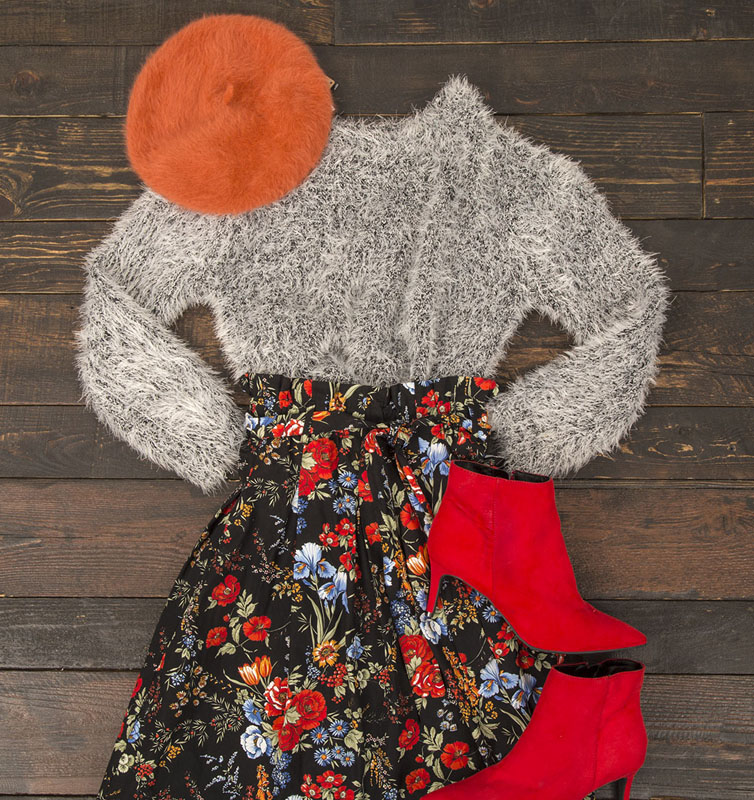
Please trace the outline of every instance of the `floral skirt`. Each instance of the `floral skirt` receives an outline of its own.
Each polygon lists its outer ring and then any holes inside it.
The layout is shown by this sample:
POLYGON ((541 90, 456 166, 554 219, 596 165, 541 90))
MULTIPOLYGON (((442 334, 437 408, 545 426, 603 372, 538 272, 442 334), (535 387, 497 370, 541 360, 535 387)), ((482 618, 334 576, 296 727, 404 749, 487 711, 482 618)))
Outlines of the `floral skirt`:
POLYGON ((488 600, 458 578, 445 578, 434 614, 424 612, 429 582, 426 542, 430 524, 441 500, 452 458, 485 458, 490 430, 484 407, 499 390, 494 381, 476 377, 445 377, 384 387, 248 373, 240 379, 249 396, 241 482, 208 522, 175 582, 155 630, 99 792, 98 798, 177 798, 375 800, 416 797, 462 779, 504 757, 525 729, 553 658, 524 648, 488 600))

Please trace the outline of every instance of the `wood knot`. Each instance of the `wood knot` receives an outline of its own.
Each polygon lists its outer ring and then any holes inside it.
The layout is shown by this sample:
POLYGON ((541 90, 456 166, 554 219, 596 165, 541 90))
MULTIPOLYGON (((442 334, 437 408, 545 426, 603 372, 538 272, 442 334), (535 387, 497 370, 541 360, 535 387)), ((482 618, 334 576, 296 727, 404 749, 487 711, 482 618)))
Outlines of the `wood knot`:
POLYGON ((15 203, 10 199, 4 195, 0 195, 0 219, 11 219, 16 215, 17 211, 15 203))
POLYGON ((41 77, 36 73, 30 70, 20 70, 13 78, 11 82, 11 88, 14 93, 21 96, 30 96, 37 93, 42 85, 41 77))

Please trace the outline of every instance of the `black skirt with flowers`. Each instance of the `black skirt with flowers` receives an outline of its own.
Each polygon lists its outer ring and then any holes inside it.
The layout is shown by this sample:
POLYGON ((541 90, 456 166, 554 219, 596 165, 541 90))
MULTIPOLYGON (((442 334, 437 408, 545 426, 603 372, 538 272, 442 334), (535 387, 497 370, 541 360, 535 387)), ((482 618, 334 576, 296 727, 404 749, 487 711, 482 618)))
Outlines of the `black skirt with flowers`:
POLYGON ((457 578, 446 578, 434 614, 424 612, 428 587, 427 533, 444 491, 451 458, 484 458, 490 432, 484 407, 499 389, 493 380, 471 377, 446 377, 382 387, 248 373, 240 381, 250 396, 242 480, 208 523, 175 582, 153 636, 100 789, 99 798, 189 798, 247 800, 318 798, 337 800, 416 798, 498 761, 511 749, 527 724, 551 661, 546 654, 526 651, 487 599, 457 578))

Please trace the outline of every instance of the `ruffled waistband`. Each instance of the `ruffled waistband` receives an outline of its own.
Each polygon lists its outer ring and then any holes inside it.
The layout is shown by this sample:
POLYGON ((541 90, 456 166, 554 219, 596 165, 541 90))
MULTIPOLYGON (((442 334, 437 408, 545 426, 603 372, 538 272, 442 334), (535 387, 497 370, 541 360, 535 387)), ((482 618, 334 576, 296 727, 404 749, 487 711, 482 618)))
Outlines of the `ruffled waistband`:
POLYGON ((459 411, 459 405, 484 405, 499 392, 498 384, 492 379, 475 376, 447 376, 381 386, 343 381, 292 377, 280 374, 253 373, 247 372, 238 381, 250 398, 246 428, 311 415, 323 421, 329 415, 345 415, 377 423, 397 421, 409 421, 421 417, 447 414, 459 411))

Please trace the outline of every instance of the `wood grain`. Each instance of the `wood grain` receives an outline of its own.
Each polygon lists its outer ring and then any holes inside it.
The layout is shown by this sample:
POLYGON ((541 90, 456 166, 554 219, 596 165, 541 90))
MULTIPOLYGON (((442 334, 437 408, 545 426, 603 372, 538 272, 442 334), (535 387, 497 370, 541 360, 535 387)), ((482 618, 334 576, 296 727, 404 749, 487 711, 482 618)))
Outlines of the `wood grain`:
POLYGON ((0 118, 0 219, 72 219, 105 218, 117 216, 138 193, 138 180, 127 164, 121 130, 122 120, 105 119, 27 118, 0 118))
MULTIPOLYGON (((680 407, 650 407, 614 453, 609 456, 598 456, 575 475, 575 479, 696 480, 754 480, 754 408, 680 407)), ((126 444, 114 439, 86 408, 79 406, 54 406, 20 405, 0 407, 0 429, 7 432, 2 437, 5 448, 0 454, 0 477, 17 478, 140 478, 173 477, 169 473, 142 459, 126 444)))
MULTIPOLYGON (((165 599, 107 598, 0 598, 0 669, 139 669, 164 607, 165 599)), ((650 673, 671 674, 754 674, 754 602, 646 601, 596 601, 600 609, 636 626, 646 634, 649 643, 641 651, 641 658, 650 673), (700 647, 700 642, 714 640, 715 648, 700 647)), ((611 655, 636 658, 634 650, 611 655)))
MULTIPOLYGON (((658 220, 628 220, 627 224, 639 238, 644 248, 656 254, 660 265, 667 275, 671 289, 678 291, 754 290, 754 252, 751 247, 754 236, 754 220, 742 219, 700 220, 662 219, 658 220)), ((4 263, 0 277, 0 293, 76 293, 81 291, 83 283, 82 261, 87 252, 102 240, 113 224, 108 221, 19 221, 5 221, 0 238, 0 259, 4 263)))
POLYGON ((47 0, 5 0, 3 7, 3 24, 0 28, 0 44, 84 43, 89 44, 139 43, 158 44, 176 30, 194 19, 210 13, 231 13, 260 14, 282 23, 309 42, 331 42, 333 1, 329 0, 195 0, 181 0, 177 3, 160 0, 119 0, 102 8, 87 0, 68 0, 52 3, 47 0))
POLYGON ((740 114, 705 114, 704 130, 705 140, 705 204, 707 217, 752 217, 754 210, 754 160, 751 155, 754 150, 754 113, 740 114))
MULTIPOLYGON (((138 180, 128 167, 124 149, 121 119, 0 118, 0 219, 27 220, 68 219, 101 219, 117 215, 138 193, 138 180)), ((538 140, 575 156, 605 193, 617 213, 647 217, 697 217, 701 215, 701 118, 695 115, 594 118, 580 117, 509 118, 510 123, 538 140)))
POLYGON ((627 223, 639 238, 643 247, 656 254, 660 265, 668 276, 670 288, 676 291, 709 291, 716 290, 737 291, 754 289, 754 251, 751 246, 754 236, 754 220, 677 220, 635 220, 627 223))
POLYGON ((507 117, 505 121, 526 136, 568 155, 582 163, 594 181, 608 195, 613 213, 625 218, 640 217, 683 217, 692 218, 702 216, 701 186, 701 118, 695 115, 638 117, 570 116, 558 117, 536 116, 507 117))
MULTIPOLYGON (((480 44, 345 46, 314 46, 315 54, 326 73, 338 84, 332 95, 339 113, 376 114, 405 114, 429 100, 450 74, 463 73, 485 93, 493 109, 500 114, 686 113, 750 111, 754 105, 754 92, 748 67, 754 57, 754 41, 714 41, 706 42, 657 42, 629 43, 480 44)), ((129 89, 150 48, 136 46, 70 47, 0 47, 0 113, 19 115, 60 114, 95 115, 124 115, 129 89)))
MULTIPOLYGON (((129 672, 27 672, 5 671, 0 672, 0 715, 4 720, 5 734, 0 741, 0 791, 6 793, 45 794, 94 794, 104 773, 137 673, 129 672)), ((651 743, 646 764, 637 776, 634 797, 681 794, 689 800, 749 800, 754 787, 749 766, 751 748, 754 743, 754 676, 673 676, 651 675, 646 678, 641 703, 651 743)))
POLYGON ((719 38, 752 38, 754 34, 754 12, 749 4, 734 0, 710 4, 689 0, 640 0, 627 4, 618 0, 532 0, 524 5, 486 0, 416 2, 412 0, 340 0, 336 6, 335 39, 336 43, 401 42, 518 42, 668 40, 703 40, 719 38))
POLYGON ((0 230, 0 260, 4 266, 0 274, 0 294, 20 292, 39 293, 80 293, 83 287, 84 274, 82 268, 85 255, 104 238, 112 224, 108 222, 80 222, 72 223, 67 221, 41 222, 30 221, 6 222, 0 230))
MULTIPOLYGON (((62 597, 165 597, 202 531, 224 499, 224 494, 207 497, 181 480, 31 480, 0 480, 5 509, 0 539, 0 595, 62 597)), ((674 481, 662 487, 643 484, 633 488, 606 482, 604 488, 579 488, 574 480, 564 487, 557 481, 557 500, 564 532, 580 587, 586 597, 598 600, 754 600, 754 488, 685 487, 674 481)))
MULTIPOLYGON (((738 406, 751 405, 754 394, 754 328, 751 324, 752 294, 747 292, 683 292, 674 297, 665 327, 658 380, 648 399, 649 405, 738 406)), ((81 404, 81 391, 74 365, 75 346, 74 333, 79 326, 80 294, 0 294, 0 326, 7 334, 4 357, 0 365, 0 402, 30 404, 81 404)), ((570 346, 570 338, 558 327, 538 315, 532 315, 521 327, 512 340, 499 374, 504 385, 525 372, 547 362, 570 346)), ((232 384, 232 379, 225 366, 220 344, 215 332, 212 312, 202 305, 186 312, 174 327, 176 332, 232 384)), ((245 394, 236 386, 236 402, 245 403, 245 394)))

